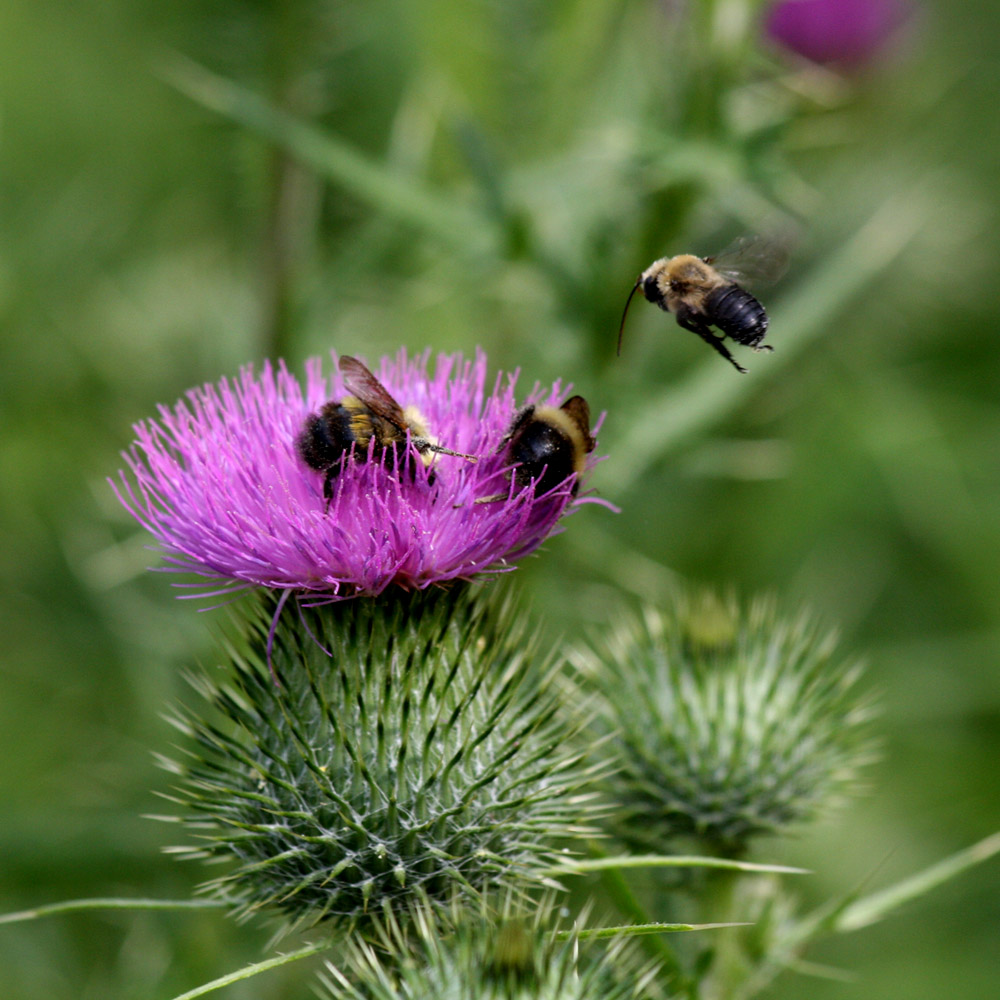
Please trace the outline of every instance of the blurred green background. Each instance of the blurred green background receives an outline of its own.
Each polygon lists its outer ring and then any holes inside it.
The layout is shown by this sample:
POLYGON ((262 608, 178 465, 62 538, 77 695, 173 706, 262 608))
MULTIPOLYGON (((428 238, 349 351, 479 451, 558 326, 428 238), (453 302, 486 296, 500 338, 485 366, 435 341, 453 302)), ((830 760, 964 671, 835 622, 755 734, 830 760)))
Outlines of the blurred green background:
MULTIPOLYGON (((805 901, 893 881, 1000 828, 1000 434, 996 207, 1000 10, 988 0, 925 5, 905 36, 879 61, 848 77, 809 68, 757 41, 753 4, 607 0, 368 2, 180 0, 159 4, 7 2, 0 10, 0 513, 3 523, 0 722, 0 912, 84 895, 184 898, 204 872, 160 854, 181 833, 151 820, 170 784, 152 756, 175 739, 161 712, 184 693, 183 667, 209 659, 216 615, 179 600, 107 486, 134 423, 194 385, 278 354, 297 367, 310 354, 487 348, 493 367, 522 367, 522 388, 562 376, 607 414, 593 486, 623 513, 585 506, 521 573, 554 636, 612 616, 619 596, 662 598, 676 575, 807 604, 842 629, 844 650, 864 655, 883 701, 884 758, 872 772, 872 794, 794 840, 762 844, 761 859, 806 865, 817 873, 799 884, 805 901), (645 302, 634 303, 621 360, 613 356, 619 314, 635 275, 656 256, 714 252, 735 236, 795 218, 799 232, 789 276, 762 297, 772 315, 773 356, 735 350, 752 372, 744 377, 645 302)), ((168 997, 262 956, 269 930, 205 913, 86 913, 0 928, 0 995, 7 1000, 168 997)), ((870 930, 823 945, 809 957, 851 971, 848 983, 782 978, 773 997, 927 999, 994 996, 1000 973, 1000 867, 992 862, 870 930)), ((310 996, 310 972, 294 966, 228 989, 233 998, 310 996)))

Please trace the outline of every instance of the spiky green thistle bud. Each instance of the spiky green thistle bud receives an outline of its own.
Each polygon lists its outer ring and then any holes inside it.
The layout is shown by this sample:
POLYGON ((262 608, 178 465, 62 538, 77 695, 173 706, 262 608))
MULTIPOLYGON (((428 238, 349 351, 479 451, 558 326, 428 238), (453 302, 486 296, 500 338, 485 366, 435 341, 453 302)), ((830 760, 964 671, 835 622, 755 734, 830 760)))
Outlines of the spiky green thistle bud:
POLYGON ((266 660, 267 610, 255 619, 248 648, 234 655, 232 680, 204 681, 204 693, 214 707, 208 718, 189 710, 177 721, 195 742, 188 760, 174 766, 181 779, 176 799, 186 807, 185 821, 200 845, 178 850, 190 856, 236 863, 208 889, 233 902, 240 914, 274 907, 296 922, 336 917, 352 922, 412 902, 415 893, 439 903, 459 892, 513 884, 554 863, 557 840, 583 831, 578 824, 591 808, 593 776, 571 747, 575 723, 567 721, 552 686, 553 664, 539 662, 536 644, 526 636, 515 604, 491 588, 460 587, 283 611, 271 661, 281 686, 273 684, 266 660))
POLYGON ((647 609, 573 655, 585 684, 599 692, 599 727, 615 735, 608 748, 619 768, 609 793, 623 807, 616 812, 616 831, 633 850, 661 850, 671 838, 694 835, 711 849, 733 855, 741 853, 754 834, 780 831, 811 817, 857 787, 858 770, 874 756, 866 723, 872 714, 870 700, 855 692, 860 665, 835 658, 835 639, 806 614, 781 618, 773 600, 759 599, 741 607, 736 600, 703 593, 679 593, 665 612, 647 609))
POLYGON ((490 919, 467 913, 457 919, 456 929, 447 931, 427 908, 417 908, 408 924, 416 933, 405 934, 394 919, 380 928, 376 947, 357 938, 348 945, 344 962, 327 965, 328 975, 322 976, 327 1000, 596 1000, 635 1000, 646 995, 657 970, 652 966, 641 966, 623 938, 593 945, 584 953, 575 934, 557 935, 551 900, 543 901, 529 919, 508 914, 490 919))

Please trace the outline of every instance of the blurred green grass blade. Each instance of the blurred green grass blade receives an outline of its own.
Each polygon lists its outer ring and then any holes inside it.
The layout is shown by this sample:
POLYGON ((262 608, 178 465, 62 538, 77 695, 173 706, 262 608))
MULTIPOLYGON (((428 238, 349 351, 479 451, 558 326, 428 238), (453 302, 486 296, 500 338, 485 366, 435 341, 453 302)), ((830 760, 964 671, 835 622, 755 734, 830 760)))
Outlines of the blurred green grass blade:
POLYGON ((855 233, 804 277, 792 294, 771 313, 771 324, 775 353, 759 359, 747 375, 739 375, 714 355, 684 382, 669 389, 642 407, 641 419, 633 414, 624 437, 615 445, 616 482, 623 491, 669 451, 736 409, 764 380, 775 376, 818 336, 830 329, 830 322, 895 261, 926 223, 926 185, 919 184, 886 200, 868 221, 855 233))
POLYGON ((508 215, 506 191, 502 171, 494 153, 484 133, 472 119, 464 117, 455 123, 453 129, 457 146, 462 154, 471 175, 477 184, 485 207, 490 216, 498 221, 504 222, 508 215))
POLYGON ((859 978, 857 974, 831 966, 796 959, 792 959, 786 963, 785 967, 788 971, 813 978, 828 981, 848 984, 857 982, 859 978))
POLYGON ((157 60, 157 72, 166 82, 199 104, 245 127, 281 147, 301 163, 370 204, 375 209, 445 240, 469 253, 478 254, 492 250, 497 239, 486 216, 426 187, 415 179, 386 168, 335 136, 297 118, 232 80, 221 77, 179 54, 171 53, 157 60))
POLYGON ((730 859, 699 856, 639 855, 625 855, 621 856, 574 860, 568 861, 558 867, 547 870, 544 874, 553 876, 590 873, 613 869, 641 868, 704 867, 751 873, 800 874, 809 874, 808 870, 789 866, 739 861, 730 859))
POLYGON ((845 933, 856 931, 879 921, 904 904, 921 896, 972 867, 1000 853, 1000 833, 996 833, 969 847, 888 888, 861 898, 844 908, 836 917, 831 928, 834 932, 845 933))
POLYGON ((110 898, 87 898, 64 901, 0 915, 0 924, 20 922, 77 911, 114 909, 137 910, 169 910, 219 908, 226 906, 225 902, 218 900, 173 900, 110 898))
POLYGON ((332 942, 325 942, 318 944, 308 945, 296 951, 257 963, 248 965, 237 971, 211 981, 173 998, 173 1000, 188 1000, 208 994, 240 980, 246 979, 265 971, 305 958, 324 950, 329 947, 332 942))

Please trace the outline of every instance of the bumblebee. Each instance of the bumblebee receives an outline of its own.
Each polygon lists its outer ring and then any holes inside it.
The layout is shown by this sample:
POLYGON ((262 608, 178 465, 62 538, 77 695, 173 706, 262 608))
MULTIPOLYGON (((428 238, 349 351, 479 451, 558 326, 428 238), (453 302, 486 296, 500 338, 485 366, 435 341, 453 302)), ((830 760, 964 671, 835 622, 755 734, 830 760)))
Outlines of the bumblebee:
POLYGON ((433 462, 435 454, 445 454, 475 460, 474 456, 453 451, 436 443, 430 436, 420 414, 412 407, 403 409, 367 367, 355 357, 342 356, 338 364, 346 386, 351 394, 338 401, 329 401, 316 413, 309 415, 295 442, 296 451, 305 464, 316 471, 325 473, 323 495, 329 504, 332 494, 332 485, 352 449, 356 460, 366 460, 368 455, 394 469, 398 466, 412 474, 416 471, 412 453, 417 453, 426 467, 433 462))
MULTIPOLYGON (((579 477, 585 469, 587 455, 594 450, 595 441, 591 435, 589 406, 582 396, 574 395, 559 407, 528 405, 518 412, 501 445, 505 458, 513 467, 511 475, 515 495, 533 483, 536 495, 544 494, 556 488, 572 474, 577 476, 570 493, 575 496, 579 487, 579 477)), ((507 499, 508 492, 478 499, 477 504, 507 499)))
POLYGON ((742 373, 747 371, 732 356, 722 341, 726 337, 755 351, 773 351, 772 346, 762 343, 770 322, 763 306, 741 283, 775 280, 784 269, 787 253, 782 245, 759 238, 739 240, 720 254, 704 258, 684 254, 655 261, 638 278, 625 304, 618 336, 618 352, 620 356, 623 331, 629 306, 636 291, 640 290, 647 300, 674 314, 680 326, 697 334, 742 373))

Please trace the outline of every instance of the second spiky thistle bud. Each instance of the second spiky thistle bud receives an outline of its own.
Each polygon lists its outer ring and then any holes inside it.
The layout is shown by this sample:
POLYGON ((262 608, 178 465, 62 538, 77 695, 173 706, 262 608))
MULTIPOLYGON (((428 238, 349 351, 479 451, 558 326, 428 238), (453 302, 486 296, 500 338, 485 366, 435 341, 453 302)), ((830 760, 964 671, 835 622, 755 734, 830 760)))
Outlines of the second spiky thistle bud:
POLYGON ((870 701, 855 692, 860 666, 836 658, 834 636, 822 630, 807 614, 780 617, 772 600, 756 600, 746 605, 705 592, 679 593, 666 611, 647 609, 575 655, 585 684, 598 691, 600 728, 615 735, 609 747, 620 769, 608 793, 621 804, 615 831, 635 850, 661 850, 676 836, 694 836, 713 850, 738 855, 755 834, 779 831, 809 818, 856 785, 858 769, 873 755, 866 724, 871 714, 870 701))

